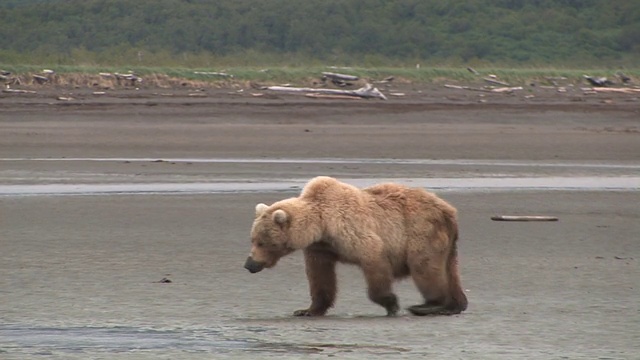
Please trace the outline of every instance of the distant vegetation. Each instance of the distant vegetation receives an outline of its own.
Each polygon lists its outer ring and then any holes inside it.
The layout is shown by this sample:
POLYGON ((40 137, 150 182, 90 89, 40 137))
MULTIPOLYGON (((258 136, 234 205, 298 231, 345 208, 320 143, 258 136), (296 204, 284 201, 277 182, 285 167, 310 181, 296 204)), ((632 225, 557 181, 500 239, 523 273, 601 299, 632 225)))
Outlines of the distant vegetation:
POLYGON ((0 6, 0 64, 11 64, 116 66, 133 65, 142 67, 163 66, 191 67, 289 65, 413 66, 417 63, 434 66, 457 66, 536 67, 549 66, 570 68, 599 67, 616 68, 637 67, 640 56, 640 0, 401 0, 397 1, 373 0, 134 0, 2 0, 0 6))

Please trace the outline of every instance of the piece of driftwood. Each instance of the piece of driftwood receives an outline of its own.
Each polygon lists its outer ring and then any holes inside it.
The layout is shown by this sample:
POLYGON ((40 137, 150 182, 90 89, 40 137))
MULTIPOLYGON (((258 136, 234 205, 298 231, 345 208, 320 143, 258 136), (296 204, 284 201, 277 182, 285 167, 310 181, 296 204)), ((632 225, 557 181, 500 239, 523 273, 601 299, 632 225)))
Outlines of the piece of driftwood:
POLYGON ((477 88, 466 86, 453 85, 449 84, 448 84, 443 85, 447 88, 463 90, 477 91, 481 92, 504 93, 511 93, 518 90, 523 90, 523 87, 505 87, 488 89, 486 88, 477 88))
POLYGON ((481 88, 475 88, 467 86, 462 86, 449 84, 445 84, 444 87, 452 89, 465 90, 475 91, 486 92, 490 92, 490 90, 481 88))
POLYGON ((491 89, 491 92, 498 93, 511 93, 515 91, 522 90, 523 90, 523 87, 504 87, 500 88, 495 88, 491 89))
POLYGON ((137 83, 142 82, 142 78, 137 75, 133 73, 128 73, 124 74, 120 73, 114 73, 115 78, 117 79, 118 83, 124 82, 126 86, 127 85, 135 86, 136 84, 137 83))
POLYGON ((497 221, 558 221, 557 217, 550 216, 526 215, 528 216, 506 215, 500 215, 496 216, 492 216, 490 220, 497 221))
POLYGON ((605 77, 599 77, 597 78, 586 75, 582 76, 593 86, 604 87, 610 85, 614 84, 613 83, 605 77))
POLYGON ((467 67, 467 70, 475 75, 480 75, 479 72, 478 72, 474 69, 471 67, 467 67))
POLYGON ((582 90, 586 92, 599 93, 620 93, 631 94, 640 93, 640 88, 611 88, 596 87, 592 88, 582 88, 582 90))
POLYGON ((357 81, 359 78, 356 76, 336 73, 328 72, 322 72, 322 76, 321 80, 324 82, 328 80, 333 84, 339 87, 344 87, 353 85, 352 81, 357 81))
POLYGON ((209 72, 195 71, 194 74, 203 75, 209 75, 213 76, 226 77, 233 78, 234 76, 234 75, 222 72, 209 72))
POLYGON ((394 80, 394 76, 390 76, 383 79, 384 80, 373 81, 373 83, 380 84, 387 84, 393 81, 394 80))
POLYGON ((495 78, 491 77, 485 77, 487 78, 483 78, 483 80, 492 84, 504 86, 509 86, 509 84, 505 82, 500 81, 495 78))
POLYGON ((379 98, 387 101, 387 97, 381 92, 370 84, 367 84, 361 88, 354 90, 325 89, 311 88, 284 87, 282 86, 270 86, 265 89, 275 91, 299 93, 301 92, 306 93, 332 94, 335 95, 344 95, 365 98, 379 98))
POLYGON ((33 75, 33 79, 39 84, 41 85, 49 81, 49 79, 47 77, 39 75, 33 75))
POLYGON ((2 91, 6 93, 23 94, 35 94, 36 92, 37 91, 26 90, 16 89, 6 88, 2 90, 2 91))
POLYGON ((306 97, 320 99, 340 99, 355 100, 359 100, 363 99, 361 97, 357 97, 346 95, 341 95, 323 94, 313 93, 312 93, 305 94, 306 97))
POLYGON ((345 81, 355 81, 360 80, 358 76, 344 74, 329 72, 322 72, 323 79, 327 79, 345 81))

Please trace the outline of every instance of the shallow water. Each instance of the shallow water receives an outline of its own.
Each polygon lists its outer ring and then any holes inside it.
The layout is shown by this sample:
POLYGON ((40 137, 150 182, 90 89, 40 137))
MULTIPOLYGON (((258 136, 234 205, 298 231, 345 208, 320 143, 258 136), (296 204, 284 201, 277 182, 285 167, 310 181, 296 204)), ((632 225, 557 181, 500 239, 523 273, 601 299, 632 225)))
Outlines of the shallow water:
POLYGON ((612 169, 640 169, 640 164, 601 162, 566 162, 534 161, 494 160, 452 159, 395 159, 373 158, 268 158, 0 158, 0 161, 11 162, 36 162, 40 161, 47 162, 166 162, 183 163, 207 163, 268 164, 370 164, 425 165, 450 165, 497 166, 520 167, 547 167, 554 168, 577 167, 612 169))
MULTIPOLYGON (((480 168, 479 174, 467 177, 414 177, 400 171, 397 178, 364 175, 340 178, 357 186, 367 186, 387 180, 444 192, 459 210, 463 234, 460 244, 463 281, 471 306, 462 316, 422 318, 402 314, 388 319, 381 308, 367 300, 362 273, 354 267, 339 266, 339 300, 328 316, 320 319, 293 318, 290 312, 309 304, 303 259, 299 253, 283 259, 274 270, 252 275, 241 267, 249 249, 248 233, 255 203, 275 200, 298 192, 309 178, 286 176, 275 170, 264 178, 240 174, 231 179, 211 174, 195 182, 171 176, 181 169, 163 168, 157 177, 133 177, 114 184, 119 168, 81 170, 55 165, 55 178, 34 176, 31 168, 3 172, 12 182, 0 185, 0 272, 0 359, 127 359, 296 358, 385 359, 391 358, 530 359, 627 359, 635 357, 640 324, 636 307, 639 251, 637 239, 640 180, 634 164, 440 160, 330 159, 164 159, 179 162, 189 161, 280 163, 368 163, 403 164, 411 168, 433 164, 480 168), (489 218, 497 213, 551 214, 562 220, 554 223, 496 223, 489 218), (493 173, 494 167, 545 167, 540 176, 528 177, 518 170, 509 176, 493 173), (575 175, 574 168, 589 169, 589 176, 560 176, 562 170, 575 175), (158 283, 164 277, 172 278, 172 284, 158 283)), ((0 159, 9 162, 154 162, 158 159, 0 159)), ((420 298, 410 280, 394 286, 404 308, 420 298)))
MULTIPOLYGON (((138 195, 173 194, 201 194, 263 192, 277 192, 296 191, 302 188, 307 180, 302 179, 275 181, 250 181, 246 179, 240 179, 234 182, 188 183, 146 183, 98 184, 47 184, 25 185, 0 185, 0 196, 75 195, 115 195, 119 194, 138 195)), ((536 178, 404 178, 382 179, 340 179, 346 182, 361 187, 369 186, 378 183, 388 181, 440 191, 496 191, 541 190, 590 191, 634 191, 640 189, 640 177, 540 177, 536 178)))

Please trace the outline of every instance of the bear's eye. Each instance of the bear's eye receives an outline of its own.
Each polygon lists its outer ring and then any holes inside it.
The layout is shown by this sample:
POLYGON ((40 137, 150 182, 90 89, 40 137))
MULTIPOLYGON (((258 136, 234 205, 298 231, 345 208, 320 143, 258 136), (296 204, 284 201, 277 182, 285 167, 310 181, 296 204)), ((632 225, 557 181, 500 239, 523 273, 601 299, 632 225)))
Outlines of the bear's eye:
POLYGON ((257 243, 256 246, 259 247, 263 247, 265 245, 264 242, 261 241, 257 243))

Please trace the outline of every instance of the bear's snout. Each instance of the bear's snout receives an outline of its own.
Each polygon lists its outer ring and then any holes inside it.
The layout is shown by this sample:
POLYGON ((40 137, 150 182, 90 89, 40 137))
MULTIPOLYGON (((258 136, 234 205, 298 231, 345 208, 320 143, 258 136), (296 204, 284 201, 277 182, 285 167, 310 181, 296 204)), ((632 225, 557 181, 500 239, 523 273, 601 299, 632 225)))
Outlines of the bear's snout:
POLYGON ((246 261, 244 267, 251 273, 255 273, 259 272, 264 269, 265 264, 260 262, 255 261, 249 256, 246 261))

